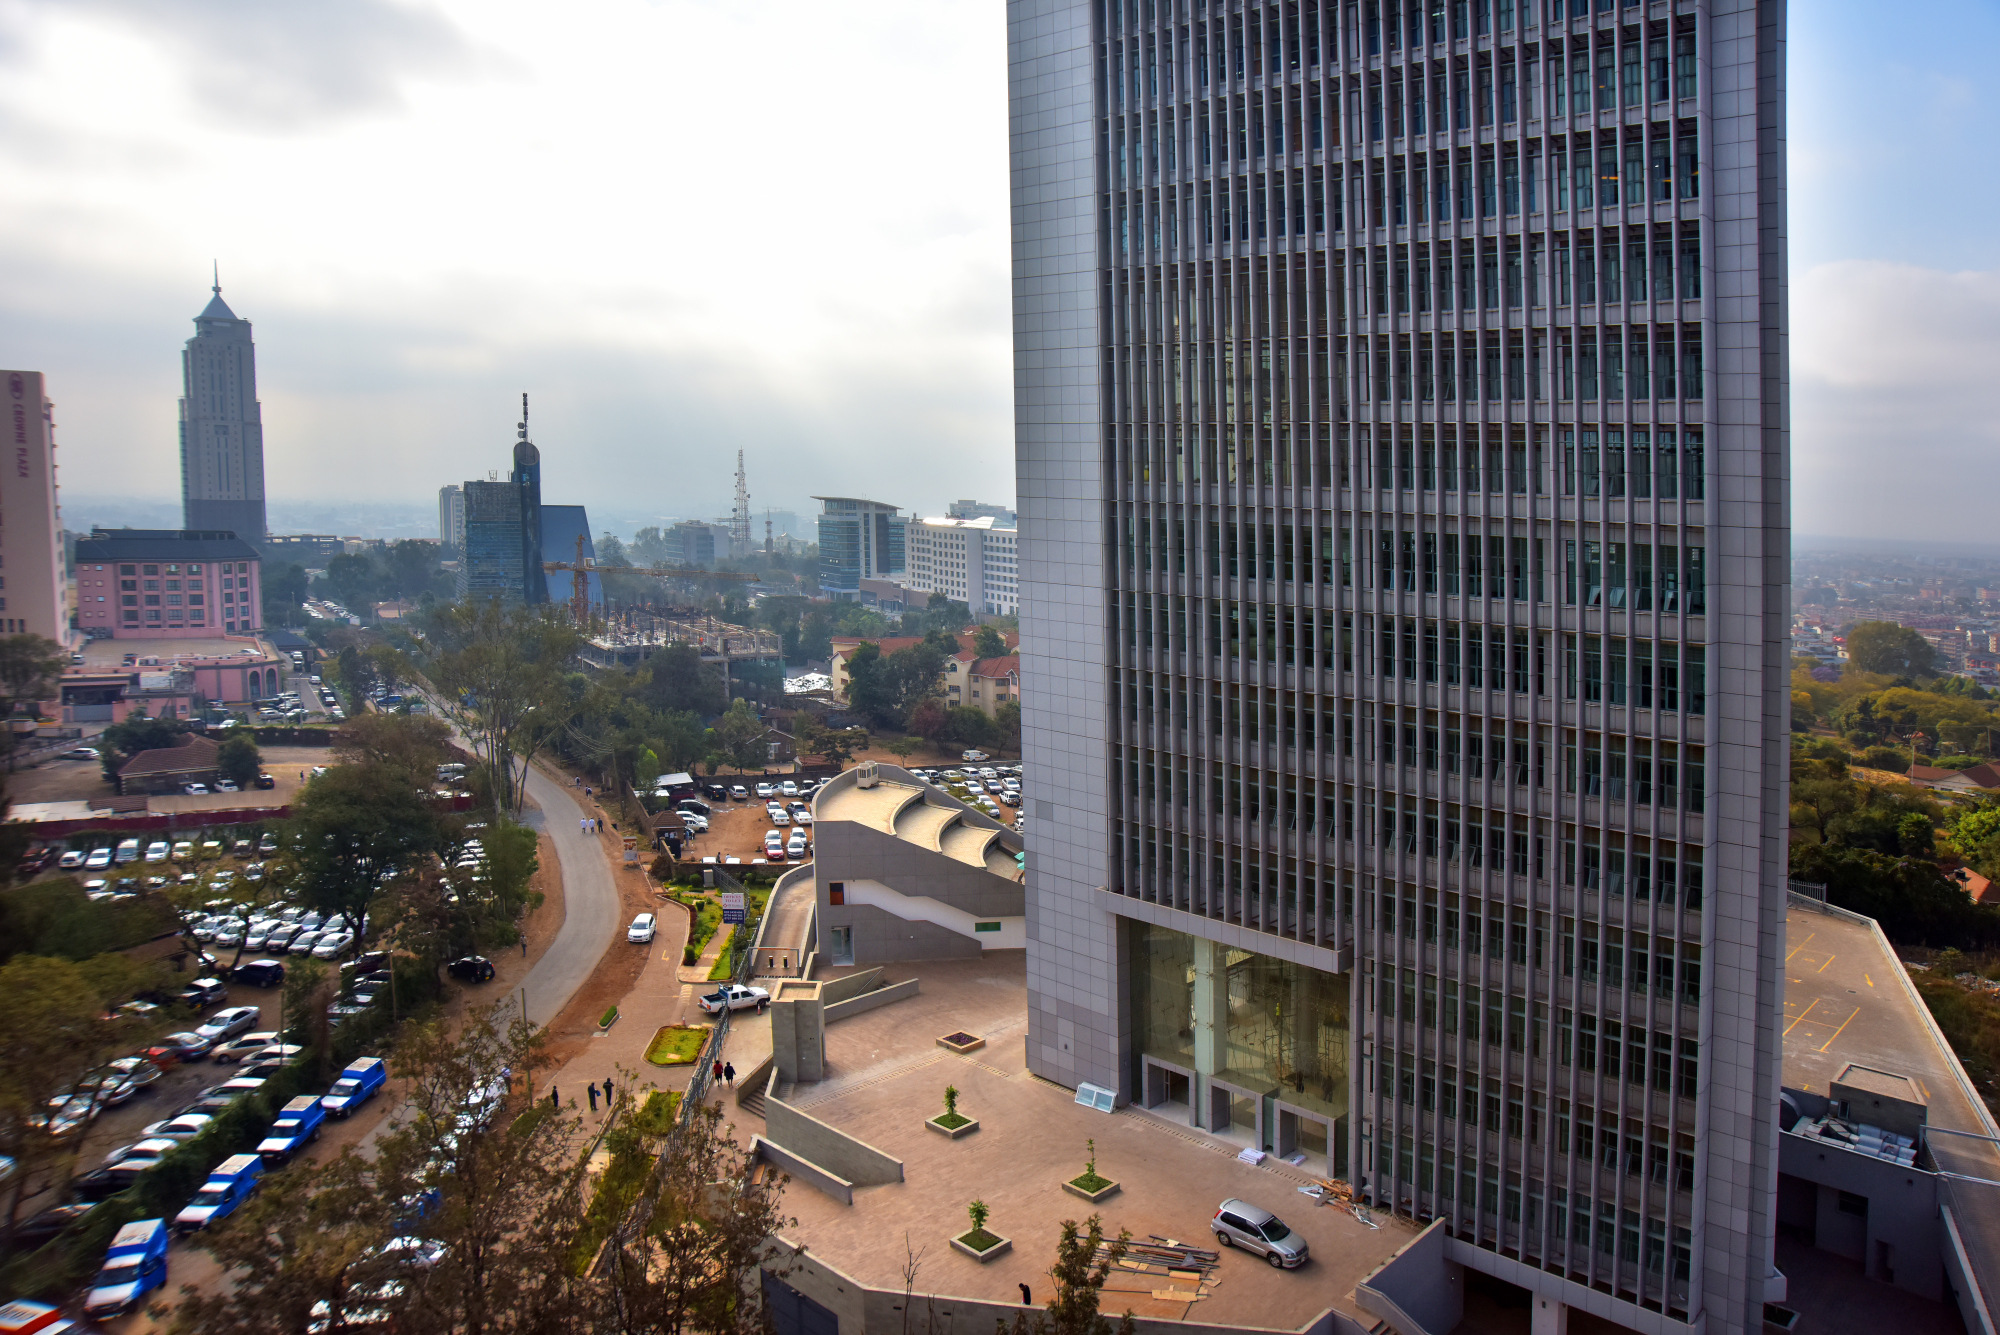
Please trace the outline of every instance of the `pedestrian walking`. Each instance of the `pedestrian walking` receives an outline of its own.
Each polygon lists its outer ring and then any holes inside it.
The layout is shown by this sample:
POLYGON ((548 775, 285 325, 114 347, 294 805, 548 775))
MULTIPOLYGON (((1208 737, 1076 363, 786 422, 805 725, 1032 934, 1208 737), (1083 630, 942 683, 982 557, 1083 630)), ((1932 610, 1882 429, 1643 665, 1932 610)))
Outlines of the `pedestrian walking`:
POLYGON ((552 1108, 559 1108, 559 1094, 557 1088, 552 1083, 551 1092, 551 1104, 552 1108))
POLYGON ((598 1101, 598 1090, 595 1084, 587 1085, 590 1109, 593 1114, 597 1111, 598 1101))
POLYGON ((603 1083, 604 1097, 608 1108, 613 1098, 613 1085, 610 1078, 606 1077, 603 1083))
POLYGON ((1023 1282, 1018 1285, 1022 1296, 1021 1300, 1023 1306, 1032 1306, 1032 1300, 1030 1286, 1023 1282))
POLYGON ((733 1063, 725 1062, 723 1070, 724 1078, 727 1084, 733 1089, 736 1076, 736 1072, 733 1063))
POLYGON ((522 934, 520 941, 521 953, 523 958, 527 957, 528 949, 525 938, 525 934, 522 934))
POLYGON ((723 1078, 723 1063, 719 1060, 713 1063, 713 1079, 719 1083, 723 1078))

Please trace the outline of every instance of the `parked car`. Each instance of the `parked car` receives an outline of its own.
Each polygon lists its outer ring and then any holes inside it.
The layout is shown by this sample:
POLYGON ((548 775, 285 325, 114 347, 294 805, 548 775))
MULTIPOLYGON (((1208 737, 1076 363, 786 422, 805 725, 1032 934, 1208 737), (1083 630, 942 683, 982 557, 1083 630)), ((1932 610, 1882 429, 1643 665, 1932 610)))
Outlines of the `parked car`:
POLYGON ((201 783, 188 783, 183 785, 183 795, 207 795, 210 791, 208 785, 201 783))
POLYGON ((215 1044, 243 1033, 256 1023, 261 1013, 258 1007, 241 1006, 229 1008, 218 1012, 198 1028, 197 1032, 215 1044))
POLYGON ((171 847, 165 841, 154 841, 147 846, 145 853, 145 862, 154 863, 166 861, 171 847))
POLYGON ((58 860, 59 869, 75 869, 81 867, 86 859, 87 855, 83 850, 69 850, 61 853, 58 860))
POLYGON ((267 988, 279 985, 285 977, 285 966, 280 960, 264 958, 247 962, 236 967, 231 976, 234 981, 267 988))
POLYGON ((794 830, 786 845, 786 855, 789 860, 800 860, 804 858, 809 848, 809 842, 803 830, 794 830))
POLYGON ((766 833, 764 843, 764 852, 767 859, 772 860, 782 859, 784 852, 784 836, 774 829, 766 833))
POLYGON ((218 1045, 213 1051, 213 1060, 219 1064, 229 1064, 241 1062, 255 1054, 259 1053, 278 1041, 279 1035, 274 1031, 261 1031, 245 1034, 218 1045))
POLYGON ((254 782, 254 786, 261 790, 275 789, 275 779, 270 773, 259 773, 254 782))
POLYGON ((178 1061, 185 1062, 194 1061, 206 1056, 213 1048, 213 1040, 194 1031, 178 1031, 164 1036, 156 1046, 172 1051, 178 1061))
POLYGON ((699 1005, 705 1013, 718 1014, 725 1010, 763 1010, 769 1003, 769 992, 764 988, 738 984, 728 984, 719 990, 700 998, 699 1005))
POLYGON ((451 962, 448 966, 448 973, 453 977, 465 981, 478 983, 491 980, 495 975, 495 969, 490 961, 481 956, 466 956, 451 962))
POLYGON ((648 911, 637 915, 629 926, 627 937, 629 943, 649 943, 655 939, 657 928, 656 916, 648 911))
POLYGON ((65 752, 62 758, 73 760, 84 760, 95 761, 100 759, 100 752, 94 748, 84 747, 78 747, 65 752))
POLYGON ((326 1112, 319 1097, 307 1095, 293 1098, 278 1114, 266 1137, 258 1146, 257 1152, 267 1167, 277 1167, 286 1162, 304 1145, 318 1139, 326 1112))
POLYGON ((203 977, 194 980, 182 989, 181 998, 185 1003, 198 1008, 205 1008, 219 1004, 227 999, 227 987, 217 978, 203 977))
POLYGON ((732 800, 739 801, 748 801, 750 793, 743 784, 730 785, 729 795, 732 800))
POLYGON ((85 859, 83 864, 86 870, 104 870, 111 866, 114 854, 113 847, 106 846, 92 850, 85 859))
POLYGON ((142 1138, 161 1138, 184 1142, 202 1133, 214 1119, 211 1115, 194 1113, 183 1113, 174 1117, 149 1125, 141 1132, 142 1138))
POLYGON ((335 960, 352 946, 355 938, 352 932, 342 930, 323 933, 311 952, 314 958, 322 960, 335 960))
POLYGON ((1307 1241, 1270 1212, 1234 1197, 1220 1203, 1211 1224, 1219 1245, 1225 1248, 1238 1247, 1253 1254, 1261 1255, 1275 1268, 1292 1269, 1304 1264, 1309 1258, 1307 1241))

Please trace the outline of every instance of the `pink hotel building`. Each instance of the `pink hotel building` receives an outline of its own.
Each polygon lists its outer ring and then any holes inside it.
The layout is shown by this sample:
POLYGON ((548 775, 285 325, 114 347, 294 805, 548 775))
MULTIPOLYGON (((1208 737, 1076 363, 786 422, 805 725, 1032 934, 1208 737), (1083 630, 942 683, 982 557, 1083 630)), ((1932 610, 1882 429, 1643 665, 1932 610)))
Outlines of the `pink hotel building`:
POLYGON ((74 547, 78 627, 88 635, 121 639, 184 638, 253 633, 261 629, 261 594, 258 552, 250 544, 229 531, 98 529, 74 547))

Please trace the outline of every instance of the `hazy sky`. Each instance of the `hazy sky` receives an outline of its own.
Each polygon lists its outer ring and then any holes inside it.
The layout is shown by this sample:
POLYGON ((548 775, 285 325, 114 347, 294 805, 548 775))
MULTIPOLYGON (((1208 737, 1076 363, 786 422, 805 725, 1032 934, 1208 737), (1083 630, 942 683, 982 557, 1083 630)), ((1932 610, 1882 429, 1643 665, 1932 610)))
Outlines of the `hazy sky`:
MULTIPOLYGON (((428 503, 437 486, 505 466, 521 389, 530 390, 550 500, 587 502, 600 527, 726 507, 735 448, 748 449, 753 505, 806 510, 812 493, 864 494, 929 512, 958 496, 1011 499, 1003 0, 510 3, 505 0, 368 0, 276 5, 260 0, 0 0, 0 364, 46 370, 58 408, 65 489, 74 497, 177 497, 178 354, 219 258, 226 299, 255 325, 272 500, 428 503)), ((2000 126, 1989 54, 2000 41, 2000 5, 1940 0, 1906 23, 1857 0, 1819 0, 1791 7, 1795 524, 1804 533, 1978 536, 2000 477, 2000 182, 1991 168, 2000 126)))

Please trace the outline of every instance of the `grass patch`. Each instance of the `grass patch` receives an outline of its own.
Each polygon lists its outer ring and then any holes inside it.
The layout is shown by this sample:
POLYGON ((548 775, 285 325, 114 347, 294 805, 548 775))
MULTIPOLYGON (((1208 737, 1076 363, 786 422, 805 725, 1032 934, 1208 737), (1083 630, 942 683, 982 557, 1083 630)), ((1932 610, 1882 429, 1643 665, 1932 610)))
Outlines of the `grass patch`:
POLYGON ((692 919, 689 937, 683 952, 683 965, 691 965, 697 963, 706 945, 721 924, 722 912, 719 900, 709 895, 682 896, 680 901, 692 910, 692 919))
POLYGON ((981 1228, 971 1230, 959 1236, 958 1240, 977 1252, 984 1252, 999 1244, 1003 1238, 981 1228))
POLYGON ((600 1028, 608 1028, 619 1015, 618 1007, 614 1004, 605 1010, 598 1023, 600 1028))
POLYGON ((718 956, 707 976, 710 981, 726 981, 733 977, 735 957, 736 952, 732 949, 725 948, 718 956))
POLYGON ((628 1125, 633 1132, 645 1136, 661 1136, 671 1130, 682 1096, 676 1091, 655 1090, 649 1096, 644 1106, 628 1120, 628 1125))
POLYGON ((652 1064, 666 1066, 692 1063, 698 1058, 710 1032, 708 1027, 668 1025, 658 1030, 645 1055, 646 1060, 652 1064))
POLYGON ((1103 1177, 1095 1173, 1087 1172, 1069 1180, 1070 1184, 1087 1193, 1094 1194, 1112 1185, 1112 1180, 1103 1177))
POLYGON ((946 1112, 932 1119, 936 1124, 948 1130, 955 1130, 970 1123, 972 1119, 956 1112, 946 1112))

